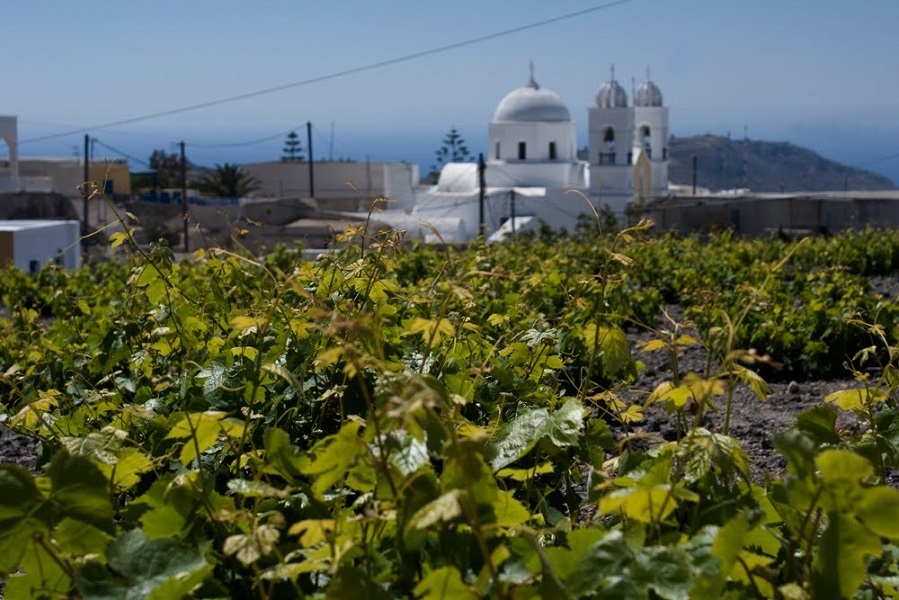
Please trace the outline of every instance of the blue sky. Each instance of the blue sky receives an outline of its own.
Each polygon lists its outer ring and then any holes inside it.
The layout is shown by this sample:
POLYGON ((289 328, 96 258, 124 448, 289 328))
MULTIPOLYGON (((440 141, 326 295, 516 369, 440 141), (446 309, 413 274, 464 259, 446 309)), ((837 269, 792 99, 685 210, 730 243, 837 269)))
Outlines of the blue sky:
POLYGON ((405 56, 603 5, 595 1, 477 1, 429 2, 400 0, 308 2, 277 0, 254 2, 191 0, 57 2, 5 2, 0 47, 3 59, 0 114, 18 115, 22 156, 71 156, 83 146, 84 128, 98 140, 95 157, 119 157, 109 147, 144 160, 155 147, 175 152, 177 141, 185 140, 189 158, 199 164, 279 159, 285 133, 294 128, 305 137, 305 122, 313 122, 315 157, 413 161, 428 167, 444 133, 455 125, 475 153, 485 149, 488 123, 502 96, 527 82, 529 60, 535 61, 537 81, 562 96, 576 122, 582 145, 586 143, 587 110, 614 63, 617 79, 630 91, 632 77, 641 82, 648 67, 670 108, 671 133, 678 136, 711 133, 797 143, 836 160, 882 172, 899 182, 899 8, 897 0, 834 1, 830 0, 631 0, 569 19, 375 69, 178 114, 102 129, 96 126, 277 87, 405 56))

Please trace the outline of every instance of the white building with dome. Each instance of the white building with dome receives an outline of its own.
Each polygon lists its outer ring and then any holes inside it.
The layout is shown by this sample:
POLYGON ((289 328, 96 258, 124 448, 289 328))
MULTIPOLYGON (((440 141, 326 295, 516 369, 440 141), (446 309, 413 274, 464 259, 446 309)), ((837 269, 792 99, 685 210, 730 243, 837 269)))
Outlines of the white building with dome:
POLYGON ((599 88, 594 106, 588 109, 588 160, 578 159, 576 125, 565 103, 556 93, 537 84, 532 68, 527 84, 508 93, 498 105, 489 126, 489 145, 482 174, 476 163, 449 163, 442 168, 436 185, 414 190, 414 199, 397 199, 404 210, 385 211, 376 218, 415 236, 435 241, 462 242, 477 238, 483 210, 484 234, 496 240, 516 230, 539 228, 542 222, 555 229, 573 229, 581 215, 592 213, 587 203, 610 208, 622 216, 628 203, 644 201, 668 190, 668 112, 658 88, 647 78, 636 91, 634 106, 629 105, 627 94, 613 77, 599 88))

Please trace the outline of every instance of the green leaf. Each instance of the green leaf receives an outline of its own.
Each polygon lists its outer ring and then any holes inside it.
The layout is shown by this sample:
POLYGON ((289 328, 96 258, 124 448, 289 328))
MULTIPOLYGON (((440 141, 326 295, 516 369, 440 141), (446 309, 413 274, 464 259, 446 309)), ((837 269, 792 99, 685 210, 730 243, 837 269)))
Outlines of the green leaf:
POLYGON ((507 527, 516 527, 530 520, 532 515, 528 509, 520 502, 514 498, 512 492, 500 490, 492 505, 494 512, 494 523, 507 527))
POLYGON ((749 385, 754 394, 762 401, 766 401, 771 392, 771 388, 763 378, 755 372, 741 365, 734 365, 735 372, 740 380, 745 384, 749 385))
POLYGON ((394 600, 392 596, 385 591, 369 577, 367 573, 359 568, 348 564, 342 564, 328 585, 326 597, 338 600, 394 600))
POLYGON ((263 498, 267 497, 274 498, 287 498, 290 494, 290 490, 282 490, 275 487, 264 482, 241 479, 233 479, 228 481, 227 486, 230 493, 238 494, 247 497, 259 497, 263 498))
POLYGON ((141 530, 137 529, 122 533, 108 546, 106 567, 91 563, 77 573, 76 587, 85 600, 140 599, 159 597, 153 593, 162 588, 172 580, 191 580, 192 586, 198 583, 194 576, 197 571, 206 572, 207 564, 203 555, 187 545, 170 538, 149 540, 141 530))
POLYGON ((833 484, 837 482, 846 481, 856 484, 871 477, 874 472, 873 466, 865 457, 849 450, 832 449, 822 451, 814 460, 824 483, 833 484))
POLYGON ((5 575, 13 573, 21 567, 23 558, 27 549, 33 548, 33 536, 38 533, 47 533, 50 529, 45 521, 31 517, 24 518, 16 518, 0 521, 0 575, 5 575))
POLYGON ((796 428, 812 437, 820 445, 836 445, 840 443, 841 439, 836 430, 837 411, 831 406, 820 404, 804 411, 796 417, 796 428))
POLYGON ((138 484, 141 475, 153 469, 155 465, 149 458, 136 448, 126 448, 118 453, 114 464, 102 464, 98 466, 115 487, 127 490, 138 484))
POLYGON ((302 468, 302 472, 314 478, 312 489, 316 494, 321 495, 343 478, 349 468, 358 460, 360 455, 366 453, 366 446, 358 436, 362 424, 357 421, 350 421, 343 426, 338 433, 324 438, 316 443, 311 450, 312 460, 302 468))
POLYGON ((597 329, 596 324, 590 323, 583 328, 583 335, 588 352, 592 352, 595 343, 602 359, 602 368, 604 375, 611 378, 620 376, 633 368, 634 364, 626 334, 620 328, 601 326, 597 329))
POLYGON ((572 398, 552 414, 546 426, 546 435, 555 446, 570 446, 577 445, 579 438, 584 426, 584 408, 577 399, 572 398))
POLYGON ((193 461, 199 458, 199 453, 204 452, 213 446, 222 432, 220 421, 228 414, 220 411, 206 411, 201 413, 193 413, 186 415, 174 426, 166 437, 168 439, 191 438, 185 441, 180 454, 181 465, 187 466, 193 461))
POLYGON ((463 581, 460 573, 455 567, 447 566, 430 571, 414 588, 415 596, 423 600, 451 600, 469 598, 476 598, 477 596, 463 581))
POLYGON ((667 344, 664 340, 658 339, 652 339, 645 343, 641 350, 645 352, 651 352, 667 348, 667 344))
POLYGON ((600 513, 605 514, 620 512, 628 517, 644 523, 659 523, 669 516, 677 506, 677 500, 669 484, 649 486, 641 486, 617 490, 603 497, 600 501, 600 513))
POLYGON ((546 408, 538 408, 523 412, 504 426, 493 445, 494 455, 491 466, 495 472, 506 467, 528 453, 542 438, 547 437, 554 444, 561 447, 577 445, 584 426, 583 416, 584 408, 576 399, 570 399, 552 415, 546 408))
POLYGON ((65 518, 54 528, 53 538, 56 543, 67 552, 77 555, 94 554, 101 554, 113 539, 111 535, 98 529, 87 523, 73 519, 65 518))
POLYGON ((300 453, 299 449, 290 442, 289 435, 283 430, 275 427, 271 427, 266 429, 263 435, 263 440, 265 452, 266 468, 269 472, 275 472, 289 482, 293 483, 300 474, 306 459, 300 453))
POLYGON ((123 243, 128 240, 128 235, 123 232, 114 232, 109 237, 110 246, 113 250, 123 243))
POLYGON ((886 394, 880 390, 873 390, 869 388, 854 388, 831 393, 824 398, 824 402, 833 403, 843 410, 848 411, 863 411, 868 410, 868 403, 882 403, 886 398, 886 394))
POLYGON ((11 465, 0 465, 0 523, 7 519, 23 517, 32 511, 39 501, 41 497, 32 475, 23 467, 11 465))
POLYGON ((436 499, 428 503, 416 512, 409 521, 409 528, 425 529, 439 522, 452 522, 462 515, 462 509, 461 500, 465 493, 463 490, 455 489, 441 495, 436 499))
POLYGON ((864 490, 860 499, 854 505, 855 513, 866 527, 879 536, 894 540, 899 539, 899 490, 885 487, 875 487, 864 490))
POLYGON ((796 429, 790 429, 774 436, 773 441, 774 445, 780 452, 787 462, 788 470, 802 478, 815 470, 814 458, 819 447, 817 443, 801 431, 796 429))
POLYGON ((668 600, 688 600, 692 576, 690 559, 682 549, 671 547, 648 547, 638 553, 635 562, 631 568, 631 579, 652 590, 661 598, 668 600))
POLYGON ((749 529, 749 522, 746 512, 743 511, 722 526, 718 528, 710 549, 710 555, 716 559, 718 563, 715 568, 704 573, 697 578, 692 589, 694 597, 715 598, 721 594, 739 556, 743 549, 745 539, 749 529))
POLYGON ((113 464, 117 462, 116 455, 121 449, 124 442, 127 438, 127 432, 122 430, 107 426, 99 432, 91 433, 84 437, 64 437, 60 439, 63 447, 72 455, 91 457, 102 463, 113 464))
POLYGON ((491 462, 491 467, 495 472, 506 467, 528 453, 544 435, 550 418, 548 409, 538 408, 525 411, 521 413, 503 427, 493 445, 494 456, 491 462))
POLYGON ((827 515, 827 527, 820 539, 819 550, 815 560, 811 576, 813 597, 819 598, 852 597, 864 581, 867 572, 865 560, 867 556, 879 557, 882 551, 882 547, 879 537, 869 531, 852 516, 830 511, 827 515))
POLYGON ((248 534, 236 534, 225 539, 222 550, 226 556, 235 556, 242 564, 249 565, 256 562, 261 558, 271 554, 280 536, 280 532, 272 526, 266 525, 260 525, 248 534))
MULTIPOLYGON (((591 592, 603 589, 610 578, 618 578, 625 572, 627 567, 633 560, 633 553, 626 543, 620 531, 609 534, 599 541, 577 555, 573 555, 567 559, 577 563, 568 576, 564 578, 568 589, 574 597, 585 597, 591 592)), ((553 561, 560 568, 559 561, 553 561)), ((621 596, 625 597, 639 597, 637 596, 621 596)))
POLYGON ((419 317, 414 317, 403 335, 409 335, 420 334, 423 341, 427 344, 438 344, 443 337, 451 337, 455 334, 455 330, 451 322, 445 318, 441 318, 434 320, 430 320, 419 317))
POLYGON ((87 457, 73 456, 62 450, 55 454, 48 469, 48 475, 52 485, 52 498, 59 515, 66 516, 88 523, 99 529, 108 533, 114 532, 112 503, 110 502, 107 478, 87 457))

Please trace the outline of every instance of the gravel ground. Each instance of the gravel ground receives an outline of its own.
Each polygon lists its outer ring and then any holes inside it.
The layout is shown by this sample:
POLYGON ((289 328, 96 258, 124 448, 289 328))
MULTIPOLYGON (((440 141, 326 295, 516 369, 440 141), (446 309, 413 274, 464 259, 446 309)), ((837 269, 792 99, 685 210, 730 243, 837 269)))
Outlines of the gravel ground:
MULTIPOLYGON (((743 449, 751 459, 750 468, 755 481, 762 484, 766 474, 780 478, 785 470, 786 463, 772 445, 773 436, 791 427, 799 413, 821 403, 828 394, 855 386, 855 381, 850 377, 838 379, 801 381, 769 382, 771 392, 764 402, 746 385, 738 384, 733 396, 729 435, 739 440, 743 449)), ((673 380, 673 370, 668 352, 664 350, 649 352, 640 350, 648 341, 659 336, 651 331, 629 334, 635 358, 646 364, 638 380, 623 397, 629 402, 642 402, 660 383, 673 380)), ((668 440, 676 439, 677 434, 675 417, 667 414, 660 403, 647 408, 643 421, 634 425, 635 431, 659 435, 668 440)), ((678 369, 682 377, 689 372, 703 375, 707 369, 708 353, 700 345, 685 347, 678 358, 678 369)), ((703 419, 703 427, 715 433, 723 432, 727 400, 723 395, 715 398, 716 411, 707 411, 703 419)), ((853 414, 841 412, 837 420, 837 429, 850 430, 858 426, 853 414)), ((683 322, 682 311, 676 306, 668 307, 668 313, 678 324, 683 322)), ((683 332, 698 339, 698 332, 686 328, 683 332)), ((688 405, 687 423, 691 423, 694 416, 688 405)), ((670 323, 661 321, 659 327, 671 327, 670 323)))

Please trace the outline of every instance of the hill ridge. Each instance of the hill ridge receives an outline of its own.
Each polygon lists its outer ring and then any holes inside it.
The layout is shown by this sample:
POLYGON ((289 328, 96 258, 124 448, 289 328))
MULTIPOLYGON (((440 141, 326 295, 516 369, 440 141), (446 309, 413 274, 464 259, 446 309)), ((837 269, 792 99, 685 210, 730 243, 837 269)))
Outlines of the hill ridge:
POLYGON ((669 147, 669 179, 672 184, 692 185, 692 161, 694 154, 697 159, 697 187, 715 191, 738 188, 747 188, 755 192, 833 191, 846 189, 861 190, 881 190, 896 189, 896 184, 888 177, 862 169, 852 167, 823 157, 814 151, 789 142, 772 142, 750 139, 733 139, 723 136, 706 134, 686 137, 671 136, 669 147))

